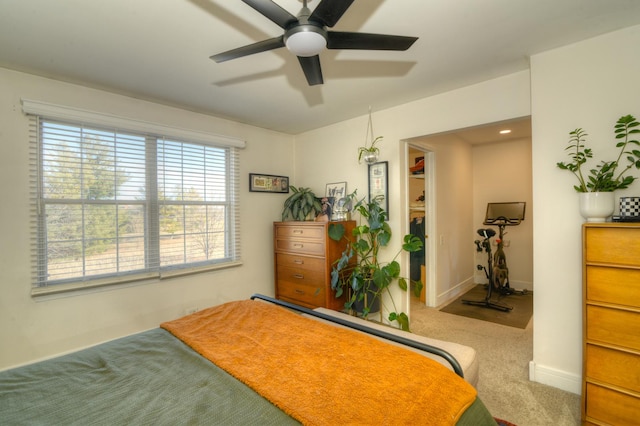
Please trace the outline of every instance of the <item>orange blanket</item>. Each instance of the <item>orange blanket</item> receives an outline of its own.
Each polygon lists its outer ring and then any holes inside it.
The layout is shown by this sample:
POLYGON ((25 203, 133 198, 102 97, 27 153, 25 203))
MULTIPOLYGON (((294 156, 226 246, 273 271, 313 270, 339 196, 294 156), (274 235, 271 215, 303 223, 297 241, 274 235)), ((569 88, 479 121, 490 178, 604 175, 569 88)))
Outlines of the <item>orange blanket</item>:
POLYGON ((257 301, 248 300, 220 305, 161 325, 196 351, 252 388, 281 409, 302 423, 311 425, 362 424, 434 424, 441 425, 454 424, 461 415, 475 400, 476 390, 464 380, 436 362, 413 352, 382 342, 360 333, 339 328, 295 314, 283 308, 257 301))

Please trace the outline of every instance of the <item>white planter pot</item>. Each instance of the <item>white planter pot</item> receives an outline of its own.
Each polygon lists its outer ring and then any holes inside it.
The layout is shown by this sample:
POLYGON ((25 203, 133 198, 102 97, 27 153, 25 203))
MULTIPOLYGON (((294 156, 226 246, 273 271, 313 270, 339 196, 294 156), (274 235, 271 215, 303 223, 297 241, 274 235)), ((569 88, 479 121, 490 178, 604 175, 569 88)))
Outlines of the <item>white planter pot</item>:
POLYGON ((585 218, 587 222, 605 222, 607 218, 613 214, 615 207, 615 203, 614 192, 588 192, 584 193, 579 193, 579 206, 580 214, 585 218))

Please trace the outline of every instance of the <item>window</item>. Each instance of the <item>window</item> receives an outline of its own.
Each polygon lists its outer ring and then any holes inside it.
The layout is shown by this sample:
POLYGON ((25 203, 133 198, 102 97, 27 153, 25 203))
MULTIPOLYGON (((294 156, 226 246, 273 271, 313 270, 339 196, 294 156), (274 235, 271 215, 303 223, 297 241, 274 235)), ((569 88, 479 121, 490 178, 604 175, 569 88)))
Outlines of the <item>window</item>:
POLYGON ((238 160, 236 147, 189 141, 157 134, 51 118, 35 115, 32 119, 32 156, 34 220, 33 232, 35 251, 33 294, 48 293, 187 273, 240 264, 238 217, 238 160))

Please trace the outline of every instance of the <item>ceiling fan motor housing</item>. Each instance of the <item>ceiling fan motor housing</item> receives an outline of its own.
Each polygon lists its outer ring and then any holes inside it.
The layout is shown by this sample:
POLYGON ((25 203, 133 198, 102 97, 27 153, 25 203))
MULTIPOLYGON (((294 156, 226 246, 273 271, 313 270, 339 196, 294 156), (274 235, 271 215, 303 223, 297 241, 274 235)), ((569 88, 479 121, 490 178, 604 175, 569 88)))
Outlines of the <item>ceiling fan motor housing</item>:
POLYGON ((284 35, 284 39, 287 49, 298 56, 308 57, 317 55, 326 48, 327 42, 327 31, 321 26, 311 23, 306 23, 294 26, 286 31, 284 35))

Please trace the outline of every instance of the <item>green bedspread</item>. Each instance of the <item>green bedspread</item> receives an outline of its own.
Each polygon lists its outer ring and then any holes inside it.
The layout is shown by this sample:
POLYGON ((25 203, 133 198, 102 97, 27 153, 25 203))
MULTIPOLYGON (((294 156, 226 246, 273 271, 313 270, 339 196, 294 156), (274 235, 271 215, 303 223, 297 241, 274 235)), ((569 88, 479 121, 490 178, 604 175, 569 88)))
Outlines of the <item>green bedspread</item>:
POLYGON ((156 329, 127 337, 68 355, 0 373, 0 425, 173 425, 224 424, 286 425, 298 423, 253 391, 193 351, 165 330, 156 329))

